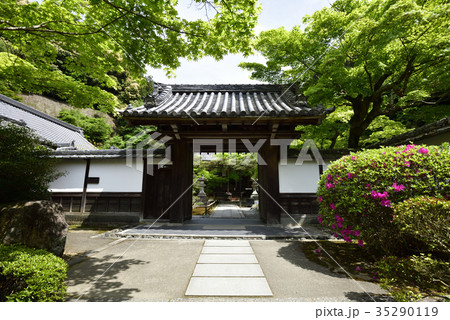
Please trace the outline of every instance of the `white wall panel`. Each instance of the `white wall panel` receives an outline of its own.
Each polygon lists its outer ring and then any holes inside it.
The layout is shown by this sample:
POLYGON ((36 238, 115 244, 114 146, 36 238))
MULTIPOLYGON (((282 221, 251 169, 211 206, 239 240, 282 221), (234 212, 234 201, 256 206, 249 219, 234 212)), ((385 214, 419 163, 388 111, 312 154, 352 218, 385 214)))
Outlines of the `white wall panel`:
POLYGON ((56 166, 56 170, 65 174, 54 181, 50 183, 50 190, 53 192, 82 192, 83 188, 84 178, 86 165, 86 161, 82 159, 73 160, 65 159, 61 159, 56 166))
POLYGON ((100 179, 99 184, 89 184, 87 191, 90 192, 142 192, 142 171, 137 171, 135 163, 133 167, 126 166, 126 159, 93 159, 91 160, 89 177, 99 177, 100 179))
POLYGON ((285 165, 279 164, 279 183, 280 193, 315 193, 317 190, 319 179, 319 167, 316 161, 305 161, 300 165, 295 165, 296 159, 288 159, 288 163, 285 165))
MULTIPOLYGON (((142 171, 136 170, 136 163, 134 163, 132 168, 127 166, 125 159, 91 159, 89 177, 99 177, 99 184, 88 184, 87 192, 142 192, 142 171)), ((67 159, 61 159, 60 163, 56 167, 59 172, 63 172, 66 174, 50 184, 50 190, 53 192, 82 192, 86 166, 86 160, 81 159, 77 160, 67 159)), ((142 166, 142 162, 139 164, 142 166)))

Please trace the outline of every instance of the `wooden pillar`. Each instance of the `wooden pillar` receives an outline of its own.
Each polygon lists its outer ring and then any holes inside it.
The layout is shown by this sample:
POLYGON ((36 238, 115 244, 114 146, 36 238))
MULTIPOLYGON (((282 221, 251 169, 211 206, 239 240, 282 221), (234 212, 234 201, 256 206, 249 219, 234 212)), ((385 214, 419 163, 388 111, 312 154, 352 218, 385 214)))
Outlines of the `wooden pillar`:
POLYGON ((85 174, 84 179, 82 196, 81 201, 81 213, 84 213, 85 211, 87 194, 87 190, 88 182, 90 167, 90 159, 86 159, 86 163, 85 174))
POLYGON ((259 151, 259 155, 266 163, 266 165, 260 164, 258 166, 258 181, 260 185, 259 196, 260 197, 259 202, 260 215, 261 219, 269 225, 275 225, 280 223, 281 210, 279 204, 280 199, 279 194, 279 146, 270 146, 270 140, 267 140, 259 151))
POLYGON ((192 189, 190 188, 192 184, 193 166, 193 154, 192 147, 188 141, 183 139, 178 140, 174 140, 171 146, 171 158, 172 162, 171 183, 171 193, 170 197, 171 201, 170 218, 170 222, 175 223, 183 223, 183 221, 192 218, 192 189))
POLYGON ((141 211, 140 220, 142 220, 146 217, 146 213, 145 211, 146 207, 147 191, 148 193, 147 182, 147 171, 148 173, 147 166, 148 162, 146 157, 144 157, 143 160, 142 183, 141 202, 141 211))
POLYGON ((193 195, 191 186, 193 182, 193 146, 191 142, 186 142, 185 166, 185 176, 186 180, 185 183, 186 189, 189 188, 184 197, 184 220, 192 220, 192 199, 193 195))

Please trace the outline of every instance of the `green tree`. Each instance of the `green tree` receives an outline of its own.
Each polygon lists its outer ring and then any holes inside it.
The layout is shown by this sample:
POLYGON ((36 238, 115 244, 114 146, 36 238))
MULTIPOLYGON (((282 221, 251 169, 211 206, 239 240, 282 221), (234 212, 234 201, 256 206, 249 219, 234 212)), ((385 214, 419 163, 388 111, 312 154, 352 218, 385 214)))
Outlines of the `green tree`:
POLYGON ((110 136, 114 129, 108 124, 104 118, 96 117, 90 117, 82 114, 79 110, 73 109, 62 109, 59 114, 58 118, 66 122, 71 124, 82 128, 85 137, 92 143, 98 146, 102 146, 105 142, 110 136))
POLYGON ((304 29, 298 26, 287 32, 284 28, 262 32, 255 44, 255 48, 263 54, 267 60, 266 64, 250 63, 241 63, 241 67, 252 71, 252 78, 276 83, 295 82, 308 98, 311 104, 321 103, 328 105, 351 107, 352 115, 348 122, 348 148, 358 148, 360 141, 375 119, 381 116, 391 117, 409 108, 433 104, 438 104, 448 96, 450 73, 448 47, 450 40, 448 13, 450 10, 448 1, 431 0, 338 0, 332 5, 303 18, 304 29))
POLYGON ((25 200, 35 200, 48 199, 50 195, 48 189, 49 183, 58 177, 54 167, 55 159, 50 157, 51 150, 28 129, 14 124, 4 122, 0 120, 0 204, 10 203, 25 200))
MULTIPOLYGON (((179 58, 195 60, 203 56, 211 56, 219 60, 227 54, 241 52, 245 54, 251 54, 251 41, 260 8, 256 0, 218 0, 213 2, 201 0, 193 0, 192 10, 205 10, 208 14, 208 19, 189 20, 185 17, 181 17, 176 8, 177 0, 45 0, 40 3, 23 0, 3 0, 0 4, 0 50, 8 54, 9 60, 15 61, 20 59, 30 63, 35 70, 33 77, 28 74, 30 68, 18 70, 16 64, 9 67, 14 69, 0 70, 3 75, 1 91, 14 91, 22 77, 33 83, 32 93, 40 91, 45 93, 55 91, 60 98, 67 99, 65 95, 59 96, 56 79, 51 83, 45 81, 46 77, 38 78, 39 72, 49 73, 54 78, 63 74, 71 78, 72 86, 89 98, 92 94, 81 84, 86 84, 114 90, 125 90, 123 100, 136 97, 137 85, 144 77, 147 65, 157 68, 165 68, 169 73, 180 66, 179 58), (118 80, 117 76, 125 72, 132 78, 125 81, 118 80)), ((102 104, 102 98, 97 95, 95 101, 90 101, 89 106, 94 107, 102 104)), ((118 101, 108 101, 109 113, 118 105, 118 101)), ((27 86, 23 90, 29 90, 27 86)))
MULTIPOLYGON (((237 185, 240 179, 245 178, 255 178, 257 175, 257 162, 256 157, 252 154, 225 153, 221 154, 215 154, 213 159, 210 161, 201 161, 200 157, 198 154, 194 165, 194 181, 202 175, 206 178, 206 185, 205 190, 207 194, 212 194, 217 189, 226 185, 237 185)), ((197 184, 194 188, 194 194, 198 193, 197 192, 198 187, 197 184)))

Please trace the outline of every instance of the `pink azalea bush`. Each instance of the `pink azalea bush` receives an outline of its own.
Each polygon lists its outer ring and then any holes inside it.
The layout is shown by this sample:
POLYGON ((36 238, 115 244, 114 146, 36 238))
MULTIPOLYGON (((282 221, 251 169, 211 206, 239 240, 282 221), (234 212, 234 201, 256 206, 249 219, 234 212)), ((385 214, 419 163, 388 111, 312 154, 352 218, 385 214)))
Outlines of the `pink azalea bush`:
POLYGON ((400 228, 395 222, 394 210, 397 204, 407 199, 421 195, 448 199, 450 194, 450 154, 448 148, 433 146, 417 146, 412 144, 395 147, 385 147, 380 149, 357 152, 341 158, 330 165, 321 177, 318 190, 319 212, 319 220, 321 224, 330 228, 334 234, 348 242, 356 241, 362 246, 366 244, 377 250, 391 253, 405 251, 407 239, 400 237, 400 228))

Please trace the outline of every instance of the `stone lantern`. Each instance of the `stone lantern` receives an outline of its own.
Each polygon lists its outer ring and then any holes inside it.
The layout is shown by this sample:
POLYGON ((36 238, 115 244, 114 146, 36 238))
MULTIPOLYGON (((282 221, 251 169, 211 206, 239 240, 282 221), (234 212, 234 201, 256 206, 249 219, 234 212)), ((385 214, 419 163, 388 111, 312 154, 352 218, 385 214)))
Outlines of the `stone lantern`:
POLYGON ((256 180, 254 178, 252 184, 253 191, 250 198, 253 199, 255 204, 258 204, 259 196, 257 190, 258 184, 256 180))
POLYGON ((199 197, 201 202, 205 205, 205 207, 207 206, 208 198, 204 190, 204 188, 206 185, 205 180, 206 182, 206 180, 202 174, 201 178, 198 179, 199 183, 199 186, 200 190, 198 194, 198 198, 199 197))

